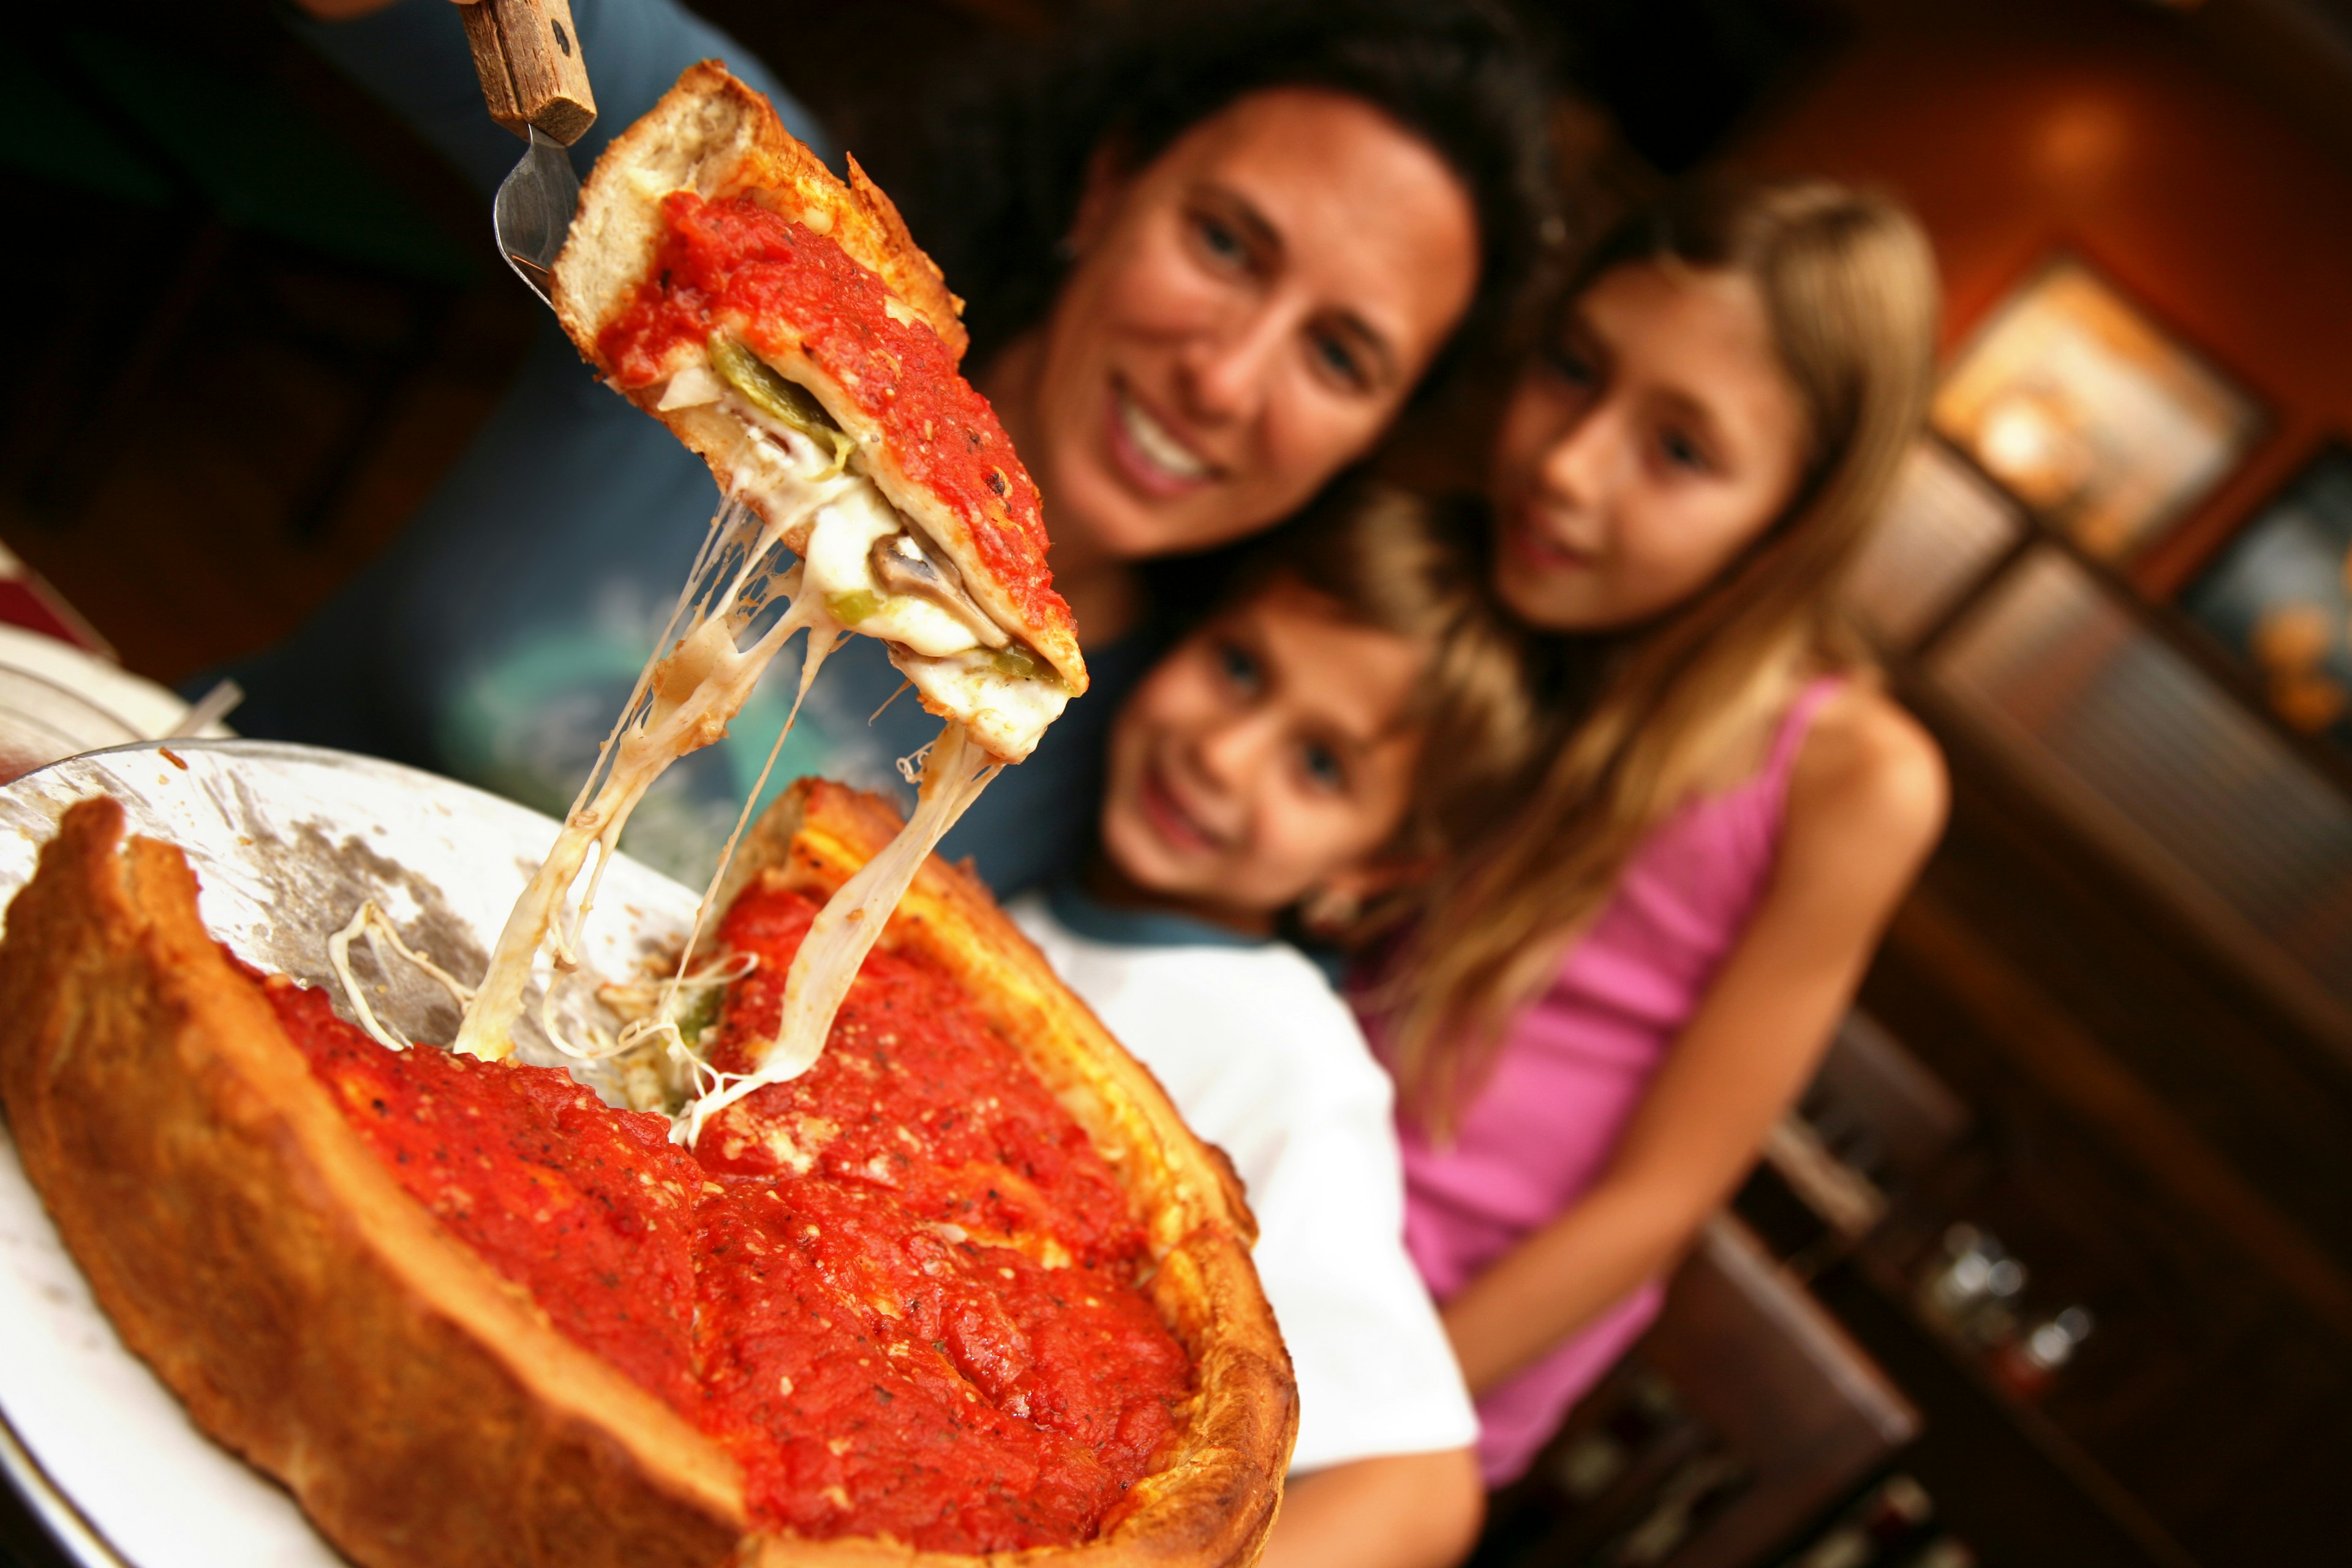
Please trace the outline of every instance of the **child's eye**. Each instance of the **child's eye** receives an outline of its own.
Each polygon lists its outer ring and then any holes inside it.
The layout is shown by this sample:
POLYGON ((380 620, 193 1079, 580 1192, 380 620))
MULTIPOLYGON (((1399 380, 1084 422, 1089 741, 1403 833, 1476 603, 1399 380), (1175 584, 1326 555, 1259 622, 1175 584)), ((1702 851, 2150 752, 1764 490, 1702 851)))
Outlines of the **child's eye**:
POLYGON ((1300 758, 1302 769, 1310 782, 1319 788, 1335 793, 1344 789, 1347 781, 1344 765, 1335 752, 1319 742, 1307 742, 1301 747, 1300 758))
POLYGON ((1669 428, 1661 434, 1660 442, 1661 450, 1671 466, 1693 472, 1705 472, 1709 466, 1705 451, 1686 434, 1677 429, 1669 428))
POLYGON ((1254 656, 1246 649, 1233 642, 1223 642, 1217 645, 1216 655, 1220 669, 1230 685, 1244 694, 1255 694, 1261 683, 1259 666, 1254 656))

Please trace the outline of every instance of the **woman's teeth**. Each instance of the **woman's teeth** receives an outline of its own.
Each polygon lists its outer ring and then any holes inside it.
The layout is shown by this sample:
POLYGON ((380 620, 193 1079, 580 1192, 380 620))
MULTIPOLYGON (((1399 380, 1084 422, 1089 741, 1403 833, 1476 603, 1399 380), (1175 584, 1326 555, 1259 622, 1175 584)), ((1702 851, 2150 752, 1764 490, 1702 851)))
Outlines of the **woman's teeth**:
POLYGON ((1211 477, 1210 468, 1153 419, 1132 399, 1122 392, 1118 395, 1118 414, 1124 428, 1136 448, 1150 464, 1173 479, 1190 481, 1205 480, 1211 477))

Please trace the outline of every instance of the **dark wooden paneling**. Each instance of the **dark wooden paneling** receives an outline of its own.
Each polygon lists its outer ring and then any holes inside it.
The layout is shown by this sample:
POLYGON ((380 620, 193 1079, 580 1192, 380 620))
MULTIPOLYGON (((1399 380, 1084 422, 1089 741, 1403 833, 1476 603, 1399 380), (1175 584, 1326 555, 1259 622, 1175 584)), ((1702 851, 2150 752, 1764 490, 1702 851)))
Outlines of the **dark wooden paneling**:
MULTIPOLYGON (((2326 1478, 2352 1466, 2352 1273, 2341 1238, 2340 1189, 2315 1189, 2346 1155, 2340 1086, 2225 969, 2154 916, 2147 900, 2017 800, 1963 748, 1955 748, 1957 800, 1953 828, 1864 984, 1864 1003, 1979 1112, 1982 1128, 1976 1170, 1955 1190, 1872 1244, 1867 1263, 1886 1310, 1928 1263, 1944 1223, 1961 1217, 1991 1227, 2035 1273, 2027 1300, 2039 1310, 2081 1302, 2098 1314, 2098 1332, 2053 1385, 2038 1415, 2202 1563, 2253 1565, 2310 1554, 2342 1538, 2326 1478)), ((1917 1352, 1892 1371, 1929 1412, 1929 1446, 1958 1464, 1970 1443, 1988 1474, 2019 1463, 2016 1434, 1911 1380, 1924 1365, 1951 1392, 1952 1355, 1917 1352)))

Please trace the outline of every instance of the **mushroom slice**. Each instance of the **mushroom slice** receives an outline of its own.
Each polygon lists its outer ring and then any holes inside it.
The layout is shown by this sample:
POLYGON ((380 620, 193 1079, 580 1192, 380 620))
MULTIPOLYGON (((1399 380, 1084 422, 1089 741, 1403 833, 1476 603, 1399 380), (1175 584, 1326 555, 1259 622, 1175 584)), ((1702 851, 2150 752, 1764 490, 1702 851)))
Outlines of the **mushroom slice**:
POLYGON ((876 541, 867 559, 884 595, 907 595, 926 600, 962 622, 982 646, 995 650, 1008 647, 1012 638, 982 611, 968 595, 952 567, 935 561, 910 532, 901 532, 876 541))

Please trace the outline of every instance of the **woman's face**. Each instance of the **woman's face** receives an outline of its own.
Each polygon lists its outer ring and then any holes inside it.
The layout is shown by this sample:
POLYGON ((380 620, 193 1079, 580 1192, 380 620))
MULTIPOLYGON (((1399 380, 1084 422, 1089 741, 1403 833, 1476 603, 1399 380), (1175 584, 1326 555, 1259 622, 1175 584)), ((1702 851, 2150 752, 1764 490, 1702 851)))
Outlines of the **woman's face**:
POLYGON ((1254 531, 1291 512, 1379 437, 1467 308, 1478 279, 1479 237, 1470 196, 1434 152, 1368 103, 1329 91, 1285 89, 1253 94, 1192 129, 1149 164, 1127 176, 1098 170, 1071 237, 1077 257, 1042 331, 1019 438, 1057 534, 1081 533, 1091 552, 1126 561, 1197 549, 1254 531))
POLYGON ((1497 510, 1496 591, 1527 623, 1552 631, 1601 631, 1633 625, 1670 607, 1704 587, 1790 504, 1802 471, 1808 435, 1804 407, 1779 362, 1761 294, 1745 274, 1645 262, 1607 271, 1568 310, 1564 330, 1520 377, 1502 420, 1492 486, 1497 510))

